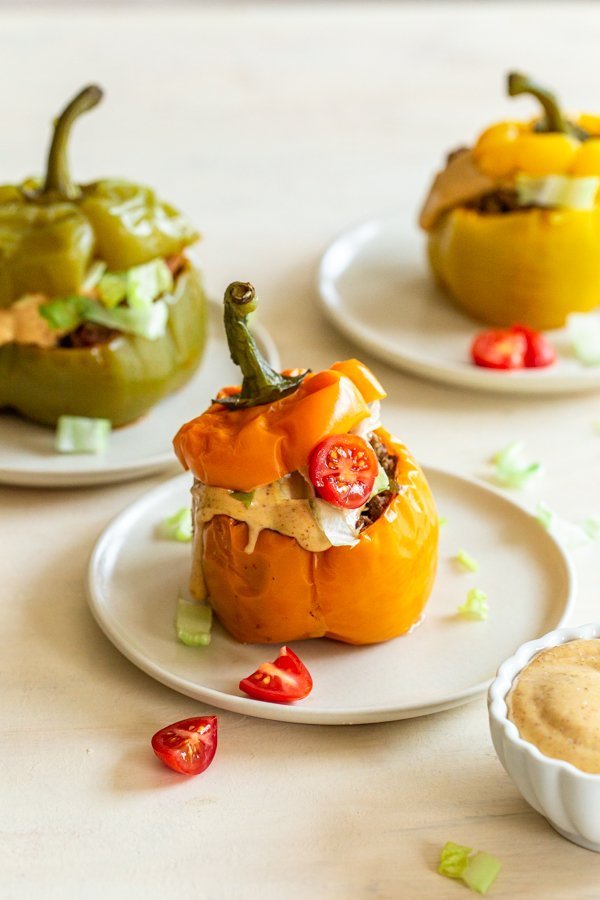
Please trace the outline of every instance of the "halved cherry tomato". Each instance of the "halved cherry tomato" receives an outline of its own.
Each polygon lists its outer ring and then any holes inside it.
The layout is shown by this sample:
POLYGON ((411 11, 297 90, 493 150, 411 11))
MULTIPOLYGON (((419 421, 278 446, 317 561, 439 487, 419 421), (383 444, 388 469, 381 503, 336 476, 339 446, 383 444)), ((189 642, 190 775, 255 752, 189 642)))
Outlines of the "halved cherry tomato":
POLYGON ((286 703, 297 700, 303 699, 311 692, 313 685, 312 678, 307 668, 293 651, 288 646, 283 646, 277 659, 273 662, 262 663, 254 673, 240 681, 239 688, 251 697, 255 699, 278 703, 286 703))
POLYGON ((482 367, 507 370, 520 369, 524 367, 527 350, 527 339, 522 333, 509 329, 484 331, 476 336, 471 347, 471 355, 475 364, 482 367))
POLYGON ((356 435, 345 434, 328 437, 313 448, 309 457, 309 476, 318 496, 336 506, 349 509, 359 508, 367 501, 372 491, 378 470, 377 458, 371 446, 362 438, 356 435))
POLYGON ((151 740, 152 747, 157 757, 166 765, 175 771, 182 774, 193 775, 201 773, 209 766, 213 759, 217 748, 217 716, 208 716, 206 717, 193 717, 177 722, 162 729, 155 734, 151 740))
POLYGON ((527 343, 524 365, 528 368, 546 367, 552 365, 556 360, 556 352, 553 346, 544 334, 526 326, 516 325, 512 329, 514 332, 522 334, 525 338, 527 343))

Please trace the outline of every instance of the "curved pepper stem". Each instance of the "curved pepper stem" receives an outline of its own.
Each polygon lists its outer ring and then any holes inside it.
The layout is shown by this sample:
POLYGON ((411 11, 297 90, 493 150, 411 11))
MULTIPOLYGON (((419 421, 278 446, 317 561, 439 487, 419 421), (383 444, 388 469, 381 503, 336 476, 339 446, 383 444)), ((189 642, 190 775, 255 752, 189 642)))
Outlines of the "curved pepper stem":
POLYGON ((294 376, 284 376, 272 369, 260 352, 247 324, 248 315, 255 310, 258 303, 254 287, 250 283, 234 282, 226 289, 224 300, 224 323, 229 348, 232 361, 242 369, 243 380, 241 393, 221 398, 214 401, 233 409, 246 408, 276 401, 297 390, 307 372, 294 376))
POLYGON ((72 125, 79 116, 95 107, 102 100, 103 92, 97 85, 90 85, 85 88, 71 100, 55 122, 53 135, 48 155, 46 175, 41 194, 58 194, 67 199, 77 199, 81 193, 80 189, 71 179, 68 163, 67 150, 72 125))
POLYGON ((585 140, 589 135, 582 129, 568 120, 563 113, 556 97, 552 92, 536 84, 527 76, 521 73, 510 72, 507 79, 507 92, 511 97, 523 94, 529 94, 535 97, 543 107, 545 118, 537 124, 535 131, 561 133, 574 136, 581 140, 585 140))

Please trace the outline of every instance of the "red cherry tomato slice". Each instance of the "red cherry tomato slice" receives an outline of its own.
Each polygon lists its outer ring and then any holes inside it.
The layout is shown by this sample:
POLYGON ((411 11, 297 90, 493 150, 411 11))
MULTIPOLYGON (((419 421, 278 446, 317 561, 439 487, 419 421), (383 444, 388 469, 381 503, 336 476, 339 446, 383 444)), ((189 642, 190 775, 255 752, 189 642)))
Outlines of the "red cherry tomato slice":
POLYGON ((278 703, 286 703, 305 698, 311 692, 313 685, 312 678, 307 668, 293 651, 288 646, 283 646, 277 659, 273 662, 262 663, 254 673, 240 681, 239 688, 251 697, 259 700, 278 703))
POLYGON ((556 352, 553 346, 544 334, 526 326, 516 325, 511 329, 516 333, 522 334, 525 337, 527 344, 524 363, 526 368, 533 368, 546 367, 552 365, 556 360, 556 352))
POLYGON ((527 339, 522 333, 509 329, 484 331, 476 336, 471 347, 471 355, 474 363, 481 367, 508 370, 520 369, 524 367, 527 350, 527 339))
POLYGON ((377 458, 371 446, 362 438, 356 435, 344 434, 327 438, 314 447, 309 457, 309 476, 318 496, 336 506, 349 509, 359 508, 367 501, 372 491, 378 470, 377 458))
POLYGON ((179 773, 189 775, 195 775, 201 773, 209 766, 213 759, 217 748, 217 716, 208 716, 206 717, 193 717, 177 722, 162 729, 155 734, 151 740, 152 747, 157 757, 167 766, 179 773))

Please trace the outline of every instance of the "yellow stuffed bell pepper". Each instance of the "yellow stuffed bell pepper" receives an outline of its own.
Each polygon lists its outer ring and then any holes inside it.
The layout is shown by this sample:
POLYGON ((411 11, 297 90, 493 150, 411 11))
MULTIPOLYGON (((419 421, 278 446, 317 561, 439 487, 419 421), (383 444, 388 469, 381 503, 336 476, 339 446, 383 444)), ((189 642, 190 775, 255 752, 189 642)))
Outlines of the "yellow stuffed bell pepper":
POLYGON ((529 122, 506 121, 491 126, 480 135, 474 146, 451 154, 444 170, 436 176, 420 215, 420 226, 428 233, 428 257, 438 282, 457 305, 478 320, 507 327, 517 322, 537 329, 561 327, 571 312, 589 312, 600 305, 600 117, 585 115, 567 120, 553 95, 530 82, 525 76, 513 73, 508 76, 508 95, 531 94, 540 101, 544 115, 529 122))

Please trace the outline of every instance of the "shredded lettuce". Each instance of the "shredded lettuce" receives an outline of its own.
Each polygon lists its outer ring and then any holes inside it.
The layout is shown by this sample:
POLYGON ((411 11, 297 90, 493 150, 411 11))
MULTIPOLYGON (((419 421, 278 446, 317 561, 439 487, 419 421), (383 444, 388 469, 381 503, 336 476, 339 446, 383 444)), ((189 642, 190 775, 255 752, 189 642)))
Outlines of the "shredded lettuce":
POLYGON ((106 448, 111 431, 111 422, 107 419, 72 416, 65 415, 58 418, 55 440, 55 450, 60 453, 86 453, 95 454, 102 453, 106 448))
POLYGON ((348 510, 337 507, 323 500, 316 498, 310 501, 310 505, 318 525, 333 546, 355 546, 358 542, 358 536, 356 530, 356 524, 361 510, 348 510))
POLYGON ((464 618, 483 621, 487 619, 489 609, 487 595, 482 589, 474 588, 468 591, 466 598, 463 604, 459 605, 457 613, 464 618))
POLYGON ((600 178, 593 176, 582 177, 565 175, 531 176, 520 172, 516 177, 516 186, 519 204, 524 206, 533 205, 545 207, 558 207, 579 210, 589 210, 594 208, 600 182, 600 178))
POLYGON ((119 305, 127 297, 127 280, 124 273, 107 273, 103 275, 98 284, 98 295, 103 304, 108 308, 111 309, 119 305))
POLYGON ((583 365, 591 367, 600 365, 600 315, 595 312, 590 313, 572 313, 567 318, 567 330, 575 356, 583 365))
POLYGON ((231 491, 232 497, 239 501, 248 509, 251 505, 255 494, 255 490, 249 492, 237 491, 231 491))
POLYGON ((156 340, 165 334, 168 317, 168 307, 164 301, 157 301, 146 307, 133 309, 124 305, 110 309, 100 302, 83 296, 56 299, 43 304, 38 308, 41 314, 53 328, 63 331, 73 331, 85 321, 93 322, 126 333, 135 334, 151 340, 156 340))
POLYGON ((171 292, 173 288, 173 277, 169 268, 162 258, 160 258, 128 270, 126 274, 126 289, 127 301, 130 307, 135 309, 147 307, 162 294, 171 292))
POLYGON ((491 461, 494 468, 494 480, 503 487, 514 488, 521 488, 535 475, 541 471, 542 465, 538 462, 527 463, 523 458, 524 443, 519 440, 508 445, 496 454, 491 461))
POLYGON ((212 610, 209 605, 186 599, 180 592, 177 602, 176 619, 176 630, 178 639, 188 646, 206 646, 211 642, 212 610))
POLYGON ((192 541, 193 532, 192 515, 190 507, 182 507, 176 512, 161 522, 157 530, 158 536, 169 540, 173 540, 185 543, 192 541))
POLYGON ((371 497, 390 489, 390 479, 380 463, 378 463, 378 473, 373 486, 371 497))
POLYGON ((447 842, 442 849, 438 869, 440 875, 461 880, 472 890, 484 895, 488 891, 500 871, 501 865, 498 859, 488 853, 480 851, 473 853, 472 848, 456 844, 452 842, 447 842))
POLYGON ((468 553, 464 550, 460 549, 454 558, 457 564, 469 572, 477 572, 479 568, 478 562, 468 553))
POLYGON ((71 297, 55 299, 44 303, 39 306, 39 312, 52 328, 56 330, 68 332, 76 329, 84 321, 84 311, 87 303, 89 302, 87 298, 78 296, 71 296, 71 297))

